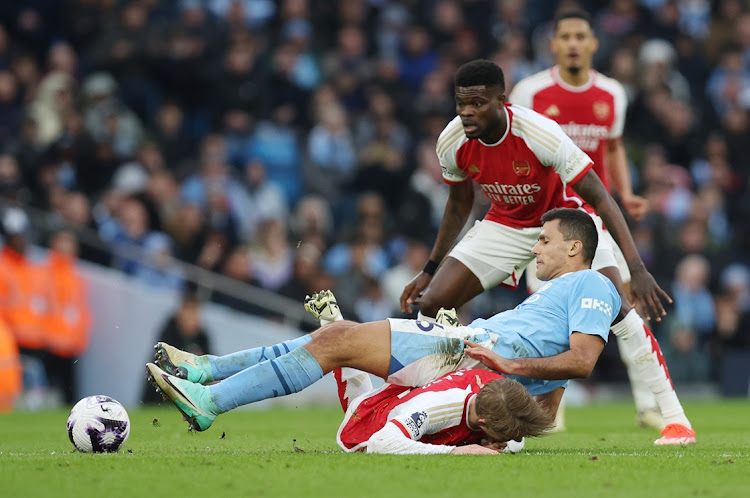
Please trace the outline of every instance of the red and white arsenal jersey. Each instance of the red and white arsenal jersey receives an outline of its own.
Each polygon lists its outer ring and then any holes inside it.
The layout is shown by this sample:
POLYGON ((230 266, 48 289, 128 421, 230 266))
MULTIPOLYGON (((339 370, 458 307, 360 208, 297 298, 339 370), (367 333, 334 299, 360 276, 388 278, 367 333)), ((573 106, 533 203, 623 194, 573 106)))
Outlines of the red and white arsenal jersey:
POLYGON ((387 384, 354 400, 348 409, 337 436, 338 444, 346 451, 357 451, 366 448, 369 439, 388 424, 393 424, 399 429, 393 433, 411 440, 434 445, 449 445, 454 446, 479 443, 484 436, 482 430, 471 430, 467 424, 469 403, 484 385, 503 376, 495 372, 482 369, 466 369, 449 373, 419 388, 387 384))
MULTIPOLYGON (((452 120, 438 138, 436 150, 441 163, 444 181, 448 183, 461 183, 470 178, 479 184, 484 193, 491 201, 491 207, 486 215, 485 219, 516 228, 540 227, 540 217, 547 211, 561 206, 560 199, 564 197, 566 184, 574 184, 592 167, 592 161, 563 131, 557 123, 527 108, 508 104, 505 108, 508 125, 505 135, 496 144, 485 144, 480 139, 467 139, 459 116, 452 120)), ((581 206, 583 202, 574 192, 571 198, 572 205, 581 206)))
POLYGON ((621 137, 623 131, 627 102, 625 90, 617 80, 605 76, 594 70, 590 70, 588 83, 581 86, 572 86, 564 82, 559 75, 559 68, 555 66, 524 79, 514 86, 508 100, 512 103, 530 108, 557 122, 572 140, 594 160, 594 170, 608 189, 610 184, 606 161, 607 140, 621 137))

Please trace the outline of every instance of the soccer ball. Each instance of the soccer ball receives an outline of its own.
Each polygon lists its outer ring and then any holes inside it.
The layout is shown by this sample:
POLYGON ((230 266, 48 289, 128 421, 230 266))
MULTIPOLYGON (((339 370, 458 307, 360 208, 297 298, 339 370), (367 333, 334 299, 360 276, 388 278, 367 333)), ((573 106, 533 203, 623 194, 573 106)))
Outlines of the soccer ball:
POLYGON ((81 399, 72 409, 67 422, 67 430, 71 443, 80 451, 86 453, 95 453, 116 452, 127 439, 130 432, 130 423, 128 415, 124 407, 117 401, 109 396, 101 395, 94 395, 81 399))

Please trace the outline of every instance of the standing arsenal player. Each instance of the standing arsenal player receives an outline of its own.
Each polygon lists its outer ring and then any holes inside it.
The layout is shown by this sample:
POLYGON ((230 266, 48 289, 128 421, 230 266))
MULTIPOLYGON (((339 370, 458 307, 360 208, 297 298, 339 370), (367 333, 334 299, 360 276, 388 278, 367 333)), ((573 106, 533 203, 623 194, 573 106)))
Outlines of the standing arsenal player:
MULTIPOLYGON (((512 103, 531 108, 557 122, 574 142, 592 158, 595 170, 606 186, 616 191, 628 213, 638 221, 647 211, 647 200, 633 194, 625 151, 621 140, 627 104, 625 91, 620 83, 592 69, 592 59, 598 45, 588 13, 580 9, 560 13, 556 18, 551 49, 557 60, 557 65, 520 81, 508 97, 512 103)), ((650 372, 651 365, 645 367, 634 360, 642 355, 633 353, 623 341, 619 341, 621 356, 627 367, 637 411, 637 421, 644 426, 663 426, 664 422, 659 411, 660 406, 668 424, 674 423, 691 428, 675 394, 657 343, 648 327, 632 308, 627 297, 627 286, 630 281, 630 273, 621 252, 607 230, 602 228, 600 219, 595 217, 599 229, 600 243, 592 267, 612 279, 622 298, 624 319, 611 328, 618 338, 637 337, 635 344, 648 353, 646 357, 662 366, 662 372, 650 372)), ((531 267, 527 274, 527 283, 532 291, 540 285, 531 267)), ((567 200, 564 205, 572 206, 567 200)))
MULTIPOLYGON (((441 307, 459 307, 485 290, 504 282, 517 285, 520 275, 533 258, 530 251, 539 235, 541 215, 549 209, 563 205, 581 206, 586 202, 599 214, 622 250, 631 274, 631 289, 635 303, 640 303, 647 317, 654 312, 658 321, 665 312, 660 298, 671 300, 645 269, 621 212, 593 169, 593 162, 563 131, 557 123, 525 107, 506 103, 503 71, 491 61, 476 60, 463 65, 457 72, 455 79, 455 96, 457 115, 439 136, 436 149, 450 193, 437 238, 425 268, 405 288, 401 297, 402 311, 411 310, 410 304, 419 305, 421 318, 433 317, 441 307), (471 180, 476 182, 491 201, 490 211, 451 249, 473 206, 473 186, 471 180)), ((621 347, 630 359, 640 358, 645 378, 659 401, 671 430, 657 444, 671 444, 694 440, 694 434, 671 385, 658 346, 644 331, 642 321, 638 324, 640 333, 633 333, 633 322, 640 319, 628 303, 617 318, 613 330, 622 338, 621 347)))

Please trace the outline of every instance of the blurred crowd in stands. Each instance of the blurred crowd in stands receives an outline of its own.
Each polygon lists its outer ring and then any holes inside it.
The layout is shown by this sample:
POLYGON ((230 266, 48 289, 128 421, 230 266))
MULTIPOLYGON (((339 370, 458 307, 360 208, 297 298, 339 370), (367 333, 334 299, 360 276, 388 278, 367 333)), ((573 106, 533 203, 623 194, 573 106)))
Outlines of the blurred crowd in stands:
MULTIPOLYGON (((578 6, 591 11, 600 43, 594 66, 624 84, 630 101, 624 138, 637 193, 650 199, 651 212, 631 229, 648 269, 675 299, 667 319, 655 327, 676 382, 718 380, 726 352, 750 347, 750 39, 750 3, 746 0, 612 0, 603 2, 530 0, 174 0, 30 0, 0 4, 0 199, 3 204, 45 210, 49 226, 79 237, 81 259, 117 268, 153 286, 183 289, 186 278, 169 256, 300 301, 306 294, 329 288, 337 294, 345 317, 367 321, 400 314, 398 298, 405 284, 424 266, 448 197, 435 151, 436 137, 454 114, 452 77, 458 65, 476 58, 492 59, 504 69, 508 94, 516 81, 554 64, 547 46, 556 10, 578 6), (105 249, 133 245, 142 248, 148 258, 131 258, 105 249)), ((461 312, 463 322, 517 305, 525 292, 498 289, 479 296, 461 312)), ((616 352, 596 370, 599 381, 625 379, 616 352)), ((261 315, 261 308, 216 291, 211 300, 261 315)), ((39 230, 35 242, 48 247, 50 235, 39 230)), ((474 217, 481 217, 488 206, 479 201, 474 217)))

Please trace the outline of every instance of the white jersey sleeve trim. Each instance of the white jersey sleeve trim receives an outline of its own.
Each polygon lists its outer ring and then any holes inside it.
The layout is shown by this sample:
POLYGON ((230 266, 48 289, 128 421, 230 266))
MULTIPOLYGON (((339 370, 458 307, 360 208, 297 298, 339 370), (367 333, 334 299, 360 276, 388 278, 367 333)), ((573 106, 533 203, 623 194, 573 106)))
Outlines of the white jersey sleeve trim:
POLYGON ((446 127, 440 135, 437 141, 436 150, 441 166, 444 180, 449 183, 460 183, 468 180, 468 174, 460 169, 457 164, 456 157, 457 150, 468 140, 464 132, 460 117, 456 116, 446 127))
POLYGON ((626 113, 628 104, 627 99, 627 95, 621 83, 614 79, 603 75, 599 72, 597 80, 597 86, 609 93, 613 96, 614 102, 614 120, 610 131, 609 138, 613 139, 621 137, 623 133, 626 113))
POLYGON ((513 88, 508 98, 508 102, 532 109, 534 96, 544 89, 556 85, 550 69, 545 69, 518 82, 513 88))

